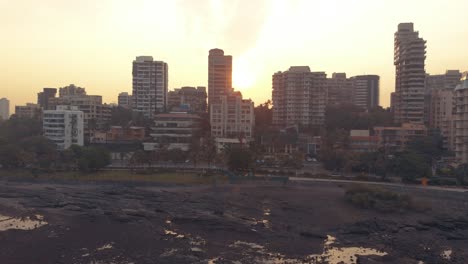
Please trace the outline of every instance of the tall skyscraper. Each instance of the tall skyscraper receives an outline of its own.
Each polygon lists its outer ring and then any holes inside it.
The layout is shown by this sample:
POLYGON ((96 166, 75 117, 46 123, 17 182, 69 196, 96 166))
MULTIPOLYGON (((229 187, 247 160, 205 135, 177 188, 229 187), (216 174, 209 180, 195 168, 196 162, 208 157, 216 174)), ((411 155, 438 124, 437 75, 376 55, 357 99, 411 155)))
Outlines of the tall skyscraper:
POLYGON ((380 77, 377 75, 362 75, 358 76, 351 77, 353 90, 352 95, 352 101, 354 105, 367 109, 370 109, 379 106, 380 77))
POLYGON ((57 89, 55 88, 43 88, 43 91, 38 93, 38 95, 37 104, 38 104, 45 110, 54 110, 49 108, 49 99, 51 98, 55 98, 55 97, 57 93, 57 89))
POLYGON ((282 72, 278 72, 273 75, 273 89, 272 93, 273 111, 273 124, 281 127, 293 125, 316 126, 324 125, 325 112, 327 101, 327 80, 325 72, 311 72, 309 66, 297 66, 295 67, 290 67, 288 71, 282 72))
POLYGON ((0 101, 0 119, 5 120, 9 119, 9 100, 6 98, 1 98, 0 101))
POLYGON ((426 41, 419 36, 419 32, 414 31, 413 23, 402 23, 398 25, 398 30, 395 34, 394 43, 394 64, 396 68, 395 89, 395 93, 392 108, 394 112, 395 123, 403 123, 407 122, 424 123, 425 80, 426 76, 425 68, 426 48, 426 41))
POLYGON ((166 112, 168 85, 168 64, 162 61, 154 61, 152 56, 138 56, 133 62, 133 69, 132 73, 133 77, 133 110, 136 111, 141 112, 147 117, 153 117, 156 112, 166 112))
POLYGON ((213 49, 209 51, 208 62, 208 104, 210 105, 216 101, 220 101, 222 96, 227 95, 232 91, 232 56, 224 55, 224 51, 220 49, 213 49))

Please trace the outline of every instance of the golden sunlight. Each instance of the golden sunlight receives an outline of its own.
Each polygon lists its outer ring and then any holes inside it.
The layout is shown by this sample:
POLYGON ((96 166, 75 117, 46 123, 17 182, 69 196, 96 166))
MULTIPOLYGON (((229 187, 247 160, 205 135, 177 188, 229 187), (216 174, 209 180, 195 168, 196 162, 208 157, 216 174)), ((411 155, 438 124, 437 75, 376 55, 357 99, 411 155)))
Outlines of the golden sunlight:
POLYGON ((252 65, 246 58, 245 56, 241 56, 239 59, 234 61, 233 66, 233 84, 234 88, 240 90, 244 90, 248 89, 254 85, 255 83, 255 76, 256 72, 253 70, 252 65))

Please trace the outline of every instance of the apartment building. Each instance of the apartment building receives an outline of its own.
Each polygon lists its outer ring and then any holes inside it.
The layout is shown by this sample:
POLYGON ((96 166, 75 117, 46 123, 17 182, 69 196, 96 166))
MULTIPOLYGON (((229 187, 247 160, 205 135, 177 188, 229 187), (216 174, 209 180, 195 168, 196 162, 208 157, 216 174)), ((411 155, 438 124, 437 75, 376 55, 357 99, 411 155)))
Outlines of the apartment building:
POLYGON ((333 73, 331 78, 327 78, 327 105, 338 105, 349 104, 353 103, 351 100, 353 93, 353 81, 346 77, 346 73, 333 73))
POLYGON ((440 128, 433 126, 434 114, 439 113, 431 107, 436 107, 440 101, 432 102, 434 100, 438 100, 438 98, 433 98, 433 96, 439 96, 444 95, 443 99, 449 94, 448 92, 444 93, 438 93, 437 90, 442 90, 453 91, 460 82, 462 75, 459 70, 447 70, 445 74, 432 75, 428 74, 426 76, 425 87, 425 121, 430 127, 435 128, 440 128))
POLYGON ((325 72, 311 72, 309 66, 294 66, 283 72, 278 72, 273 75, 273 88, 272 92, 273 112, 273 124, 280 127, 285 127, 294 125, 311 126, 320 126, 324 124, 326 106, 327 104, 327 90, 328 84, 325 72))
POLYGON ((55 97, 57 93, 57 89, 55 88, 43 88, 43 91, 38 93, 37 98, 37 104, 44 110, 54 110, 49 107, 49 99, 51 98, 55 98, 55 97))
POLYGON ((32 103, 28 103, 25 105, 19 106, 15 106, 15 114, 17 117, 24 118, 41 118, 42 112, 40 105, 32 103))
POLYGON ((376 135, 371 135, 369 130, 350 130, 349 145, 350 149, 352 152, 359 153, 374 152, 378 150, 379 146, 379 139, 376 135))
POLYGON ((427 135, 427 128, 423 124, 411 123, 404 123, 399 127, 374 127, 374 131, 375 135, 378 139, 378 143, 379 147, 384 147, 389 149, 398 150, 402 150, 406 147, 408 142, 418 137, 422 137, 427 135))
POLYGON ((198 86, 200 87, 184 87, 178 88, 173 90, 168 93, 168 109, 172 110, 173 109, 181 106, 185 106, 190 112, 201 113, 207 113, 207 96, 206 87, 198 86))
POLYGON ((224 55, 224 51, 220 49, 213 49, 209 51, 208 62, 208 104, 211 105, 212 103, 219 102, 222 96, 229 95, 233 91, 232 86, 232 56, 228 55, 224 55))
POLYGON ((351 77, 352 87, 352 103, 357 106, 361 107, 365 109, 371 109, 376 107, 380 105, 379 103, 380 87, 380 77, 377 75, 361 75, 357 76, 351 77))
POLYGON ((133 110, 143 113, 147 117, 152 117, 157 113, 166 111, 168 86, 168 64, 162 61, 156 61, 150 56, 138 56, 133 62, 133 71, 132 69, 133 85, 133 110))
POLYGON ((84 113, 78 110, 78 107, 72 106, 57 106, 55 110, 45 110, 43 113, 43 134, 57 145, 57 150, 64 150, 69 148, 70 146, 75 145, 83 146, 84 142, 84 113))
POLYGON ((200 139, 201 122, 201 118, 197 115, 184 112, 173 112, 169 113, 165 113, 154 115, 154 124, 151 130, 152 142, 144 142, 144 150, 149 151, 156 151, 162 149, 166 149, 170 150, 175 149, 179 149, 183 151, 189 151, 193 142, 200 139))
POLYGON ((459 164, 463 164, 468 163, 468 80, 463 76, 463 81, 455 88, 454 93, 454 103, 455 105, 454 110, 455 134, 454 132, 455 140, 455 155, 459 164))
POLYGON ((126 92, 121 92, 123 93, 119 93, 118 98, 118 106, 128 109, 132 109, 133 101, 133 96, 126 92))
POLYGON ((442 89, 431 89, 431 97, 429 109, 430 110, 429 117, 429 127, 439 130, 442 136, 443 140, 443 144, 444 148, 450 150, 454 150, 454 131, 455 133, 454 124, 454 88, 446 88, 442 89))
POLYGON ((70 84, 70 85, 63 87, 59 88, 59 97, 74 96, 81 96, 86 95, 86 93, 85 88, 79 87, 73 84, 70 84))
POLYGON ((3 120, 8 120, 10 115, 10 109, 9 111, 10 104, 9 100, 6 98, 1 98, 0 101, 0 119, 3 120))
POLYGON ((394 64, 396 69, 395 92, 392 102, 392 108, 394 112, 395 123, 408 123, 406 122, 424 123, 425 82, 426 74, 425 69, 426 47, 426 41, 419 36, 419 32, 415 31, 413 23, 402 23, 398 25, 398 30, 395 34, 394 39, 394 64))

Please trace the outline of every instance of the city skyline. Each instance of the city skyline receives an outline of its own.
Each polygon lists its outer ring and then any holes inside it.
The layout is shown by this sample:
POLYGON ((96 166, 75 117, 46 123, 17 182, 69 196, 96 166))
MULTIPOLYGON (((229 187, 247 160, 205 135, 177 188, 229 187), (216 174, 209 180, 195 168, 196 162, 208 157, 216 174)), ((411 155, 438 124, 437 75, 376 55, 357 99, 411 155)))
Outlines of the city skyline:
POLYGON ((259 104, 271 98, 271 75, 278 71, 283 71, 292 66, 311 66, 311 71, 325 71, 329 77, 334 72, 346 72, 348 76, 368 74, 378 74, 381 78, 381 105, 389 107, 390 93, 394 91, 393 36, 399 23, 412 22, 427 42, 426 73, 441 74, 450 69, 466 70, 468 58, 462 51, 468 42, 460 33, 468 30, 461 16, 452 15, 468 6, 465 1, 452 1, 450 5, 437 1, 414 1, 410 3, 399 1, 380 3, 373 1, 337 2, 317 1, 258 1, 251 3, 244 1, 200 1, 196 4, 187 1, 161 2, 140 0, 137 4, 126 1, 103 1, 96 5, 93 1, 70 2, 52 1, 46 5, 30 1, 0 2, 0 6, 6 15, 0 18, 0 28, 8 38, 0 53, 4 59, 0 66, 5 75, 0 78, 1 96, 10 99, 10 109, 28 102, 35 102, 37 93, 45 87, 60 87, 73 83, 86 88, 94 94, 102 94, 105 102, 117 102, 117 94, 123 91, 131 92, 131 64, 135 56, 147 55, 169 63, 169 89, 196 84, 208 86, 207 73, 207 51, 214 48, 226 50, 233 58, 233 87, 259 104), (310 10, 316 10, 315 16, 310 16, 310 10), (156 34, 144 34, 151 29, 156 34), (161 16, 156 10, 165 10, 161 16), (404 3, 406 9, 399 8, 404 3), (16 16, 21 11, 24 16, 16 16), (436 9, 438 16, 433 16, 436 9))

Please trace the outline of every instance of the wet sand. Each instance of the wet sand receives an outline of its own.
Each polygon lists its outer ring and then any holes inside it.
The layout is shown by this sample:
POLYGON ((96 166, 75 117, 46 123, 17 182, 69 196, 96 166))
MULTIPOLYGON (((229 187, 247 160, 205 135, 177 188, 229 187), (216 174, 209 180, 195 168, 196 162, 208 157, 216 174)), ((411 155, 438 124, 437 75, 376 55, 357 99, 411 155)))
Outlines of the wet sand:
POLYGON ((468 194, 429 190, 412 190, 400 187, 395 190, 410 194, 415 200, 431 207, 430 211, 395 213, 382 213, 357 208, 345 201, 343 184, 321 182, 307 183, 292 183, 286 186, 271 184, 253 184, 187 187, 173 186, 114 184, 109 183, 91 184, 32 182, 19 182, 0 180, 0 227, 5 226, 10 228, 0 228, 0 263, 226 263, 461 263, 468 263, 468 194), (4 221, 14 221, 18 228, 14 228, 4 221))

